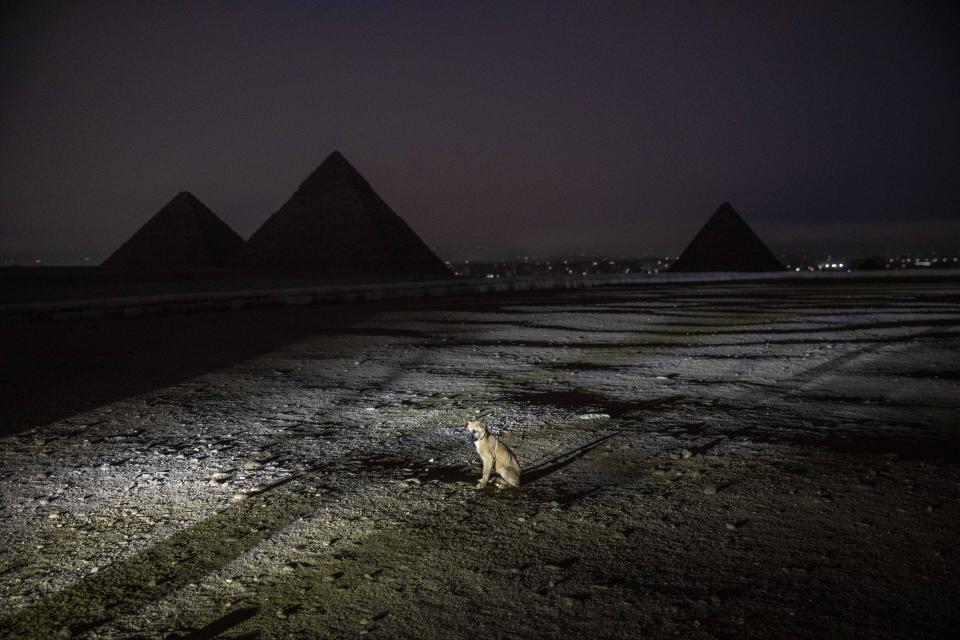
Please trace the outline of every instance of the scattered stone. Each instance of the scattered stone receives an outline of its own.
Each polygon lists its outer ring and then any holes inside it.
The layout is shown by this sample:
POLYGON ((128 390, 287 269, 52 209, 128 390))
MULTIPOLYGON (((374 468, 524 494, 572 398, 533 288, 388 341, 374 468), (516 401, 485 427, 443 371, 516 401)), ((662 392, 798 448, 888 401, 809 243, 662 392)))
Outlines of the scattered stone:
POLYGON ((221 484, 227 481, 233 477, 233 473, 222 472, 218 472, 210 476, 209 481, 209 485, 216 485, 221 484))
POLYGON ((590 420, 609 419, 612 417, 606 413, 587 413, 579 416, 579 419, 584 420, 590 420))
POLYGON ((703 493, 706 495, 713 495, 717 494, 718 488, 714 485, 706 485, 703 489, 703 493))
POLYGON ((685 448, 681 450, 681 455, 683 459, 687 459, 691 458, 695 455, 694 454, 691 450, 685 448))

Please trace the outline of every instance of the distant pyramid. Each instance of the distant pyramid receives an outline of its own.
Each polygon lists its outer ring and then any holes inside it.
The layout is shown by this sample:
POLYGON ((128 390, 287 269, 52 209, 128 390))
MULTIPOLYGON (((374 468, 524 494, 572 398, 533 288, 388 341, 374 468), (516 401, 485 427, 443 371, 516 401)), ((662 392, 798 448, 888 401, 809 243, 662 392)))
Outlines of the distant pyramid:
POLYGON ((375 193, 369 184, 336 150, 304 181, 290 199, 259 228, 249 240, 243 264, 256 268, 319 273, 337 276, 448 276, 449 272, 443 263, 399 216, 375 193))
POLYGON ((186 270, 229 266, 244 250, 244 240, 190 192, 181 192, 151 218, 102 264, 104 268, 130 270, 186 270))
POLYGON ((673 266, 670 271, 683 272, 733 271, 746 272, 779 271, 785 269, 774 255, 728 202, 724 202, 696 235, 673 266))

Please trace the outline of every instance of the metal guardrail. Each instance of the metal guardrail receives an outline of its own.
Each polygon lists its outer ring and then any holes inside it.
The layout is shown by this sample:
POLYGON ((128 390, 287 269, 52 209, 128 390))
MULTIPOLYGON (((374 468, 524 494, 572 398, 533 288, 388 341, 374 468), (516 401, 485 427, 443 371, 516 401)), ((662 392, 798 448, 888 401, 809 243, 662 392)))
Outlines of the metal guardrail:
POLYGON ((507 292, 560 290, 604 286, 665 284, 669 283, 752 282, 782 280, 892 279, 960 277, 959 270, 931 270, 915 271, 892 271, 846 272, 788 272, 743 273, 735 272, 592 275, 583 277, 522 277, 440 280, 383 284, 340 285, 230 291, 217 291, 28 303, 0 304, 0 321, 95 319, 110 317, 131 317, 180 313, 239 310, 244 308, 289 307, 328 303, 391 300, 433 297, 468 296, 507 292))

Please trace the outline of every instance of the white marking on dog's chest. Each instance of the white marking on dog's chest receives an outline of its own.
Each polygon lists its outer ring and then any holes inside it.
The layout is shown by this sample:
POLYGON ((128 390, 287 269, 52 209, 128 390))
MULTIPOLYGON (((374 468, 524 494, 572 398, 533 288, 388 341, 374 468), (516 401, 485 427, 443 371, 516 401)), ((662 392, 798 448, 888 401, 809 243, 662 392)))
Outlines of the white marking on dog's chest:
POLYGON ((499 442, 494 439, 489 434, 478 440, 474 442, 477 452, 480 453, 481 451, 481 444, 483 440, 489 437, 493 440, 493 445, 491 453, 494 455, 496 454, 496 450, 499 442))

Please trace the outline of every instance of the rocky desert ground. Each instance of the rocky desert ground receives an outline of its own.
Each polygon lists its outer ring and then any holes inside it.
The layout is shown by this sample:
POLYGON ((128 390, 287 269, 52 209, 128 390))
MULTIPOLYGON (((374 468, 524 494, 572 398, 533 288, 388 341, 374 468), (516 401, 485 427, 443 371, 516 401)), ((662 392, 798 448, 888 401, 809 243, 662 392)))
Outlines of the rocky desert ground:
POLYGON ((0 638, 315 638, 364 636, 390 638, 955 638, 960 620, 960 284, 955 280, 675 285, 431 300, 390 306, 325 307, 6 328, 4 335, 22 370, 3 372, 17 416, 34 415, 36 426, 0 439, 0 638), (475 489, 481 465, 461 425, 478 414, 515 451, 524 469, 521 489, 475 489), (59 343, 130 344, 96 363, 50 360, 59 343), (97 381, 113 377, 120 392, 103 392, 97 381), (73 388, 99 400, 83 405, 73 388), (31 370, 30 347, 42 353, 31 370))

